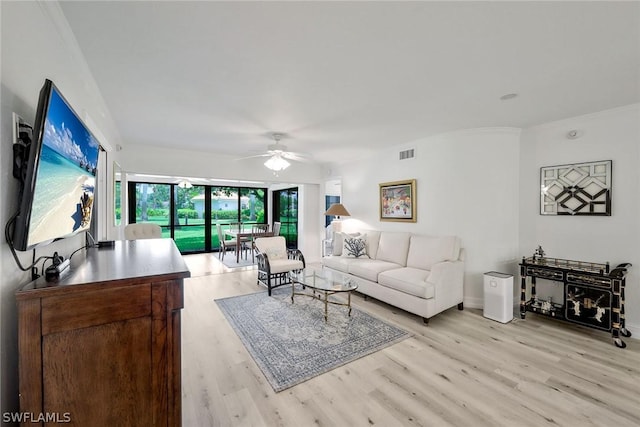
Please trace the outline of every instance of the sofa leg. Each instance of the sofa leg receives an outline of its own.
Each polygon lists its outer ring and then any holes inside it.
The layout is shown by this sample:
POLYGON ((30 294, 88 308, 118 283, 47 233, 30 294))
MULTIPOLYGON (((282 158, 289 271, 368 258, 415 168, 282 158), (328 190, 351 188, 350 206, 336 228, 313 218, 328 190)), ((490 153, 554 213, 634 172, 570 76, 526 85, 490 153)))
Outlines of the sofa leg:
POLYGON ((424 324, 428 324, 429 323, 429 319, 425 317, 422 317, 423 322, 424 324))
POLYGON ((463 310, 464 306, 463 308, 463 304, 462 302, 457 305, 458 309, 459 310, 463 310))

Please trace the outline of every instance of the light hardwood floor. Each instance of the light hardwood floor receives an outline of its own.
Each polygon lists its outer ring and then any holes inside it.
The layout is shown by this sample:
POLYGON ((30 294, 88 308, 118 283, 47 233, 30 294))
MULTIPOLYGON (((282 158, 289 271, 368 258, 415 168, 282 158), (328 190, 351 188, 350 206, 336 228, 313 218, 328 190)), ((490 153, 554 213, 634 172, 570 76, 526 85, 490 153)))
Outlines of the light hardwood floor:
POLYGON ((279 393, 274 392, 213 300, 264 290, 256 285, 256 270, 228 272, 211 254, 186 256, 193 278, 185 280, 185 307, 182 313, 182 363, 183 423, 184 427, 207 426, 490 426, 640 426, 640 340, 626 337, 627 349, 619 349, 612 344, 609 334, 556 321, 529 313, 526 320, 516 319, 507 325, 484 319, 480 310, 453 308, 431 319, 429 325, 424 325, 420 318, 357 294, 352 301, 355 307, 386 320, 412 333, 410 338, 279 393))

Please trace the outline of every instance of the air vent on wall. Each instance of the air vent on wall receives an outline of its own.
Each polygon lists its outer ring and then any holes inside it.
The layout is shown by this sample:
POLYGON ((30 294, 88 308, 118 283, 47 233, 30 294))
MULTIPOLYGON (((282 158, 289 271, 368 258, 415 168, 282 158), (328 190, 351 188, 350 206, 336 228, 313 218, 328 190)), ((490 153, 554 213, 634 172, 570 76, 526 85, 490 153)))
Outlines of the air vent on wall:
POLYGON ((415 157, 415 149, 406 149, 408 150, 400 151, 399 156, 399 160, 403 160, 410 159, 415 157))

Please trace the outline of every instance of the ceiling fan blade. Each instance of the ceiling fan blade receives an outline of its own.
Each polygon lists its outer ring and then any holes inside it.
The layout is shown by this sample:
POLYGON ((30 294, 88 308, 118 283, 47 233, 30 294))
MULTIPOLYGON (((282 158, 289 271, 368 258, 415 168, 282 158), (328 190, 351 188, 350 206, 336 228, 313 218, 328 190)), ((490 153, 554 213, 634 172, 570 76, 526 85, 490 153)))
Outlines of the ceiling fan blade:
POLYGON ((286 152, 281 156, 287 159, 297 161, 305 162, 309 162, 313 161, 312 155, 310 154, 302 153, 290 152, 286 152))
POLYGON ((255 155, 243 157, 235 159, 236 160, 244 160, 253 158, 266 157, 270 157, 271 155, 272 154, 265 153, 263 154, 255 155))

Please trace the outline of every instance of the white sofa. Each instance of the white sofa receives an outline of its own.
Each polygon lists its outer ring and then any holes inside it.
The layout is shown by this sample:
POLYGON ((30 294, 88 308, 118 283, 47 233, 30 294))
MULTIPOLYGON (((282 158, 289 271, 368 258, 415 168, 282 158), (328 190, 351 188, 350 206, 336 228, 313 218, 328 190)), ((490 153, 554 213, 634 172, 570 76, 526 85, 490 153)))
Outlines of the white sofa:
POLYGON ((455 236, 430 236, 416 235, 405 232, 393 232, 368 230, 360 233, 335 233, 334 238, 332 255, 323 257, 322 262, 324 267, 350 275, 358 284, 357 291, 422 317, 425 323, 433 316, 456 305, 463 310, 464 251, 461 247, 460 239, 455 236), (364 239, 366 254, 358 257, 354 256, 353 244, 362 243, 354 240, 348 241, 354 237, 364 239), (350 245, 344 246, 345 239, 350 245))

